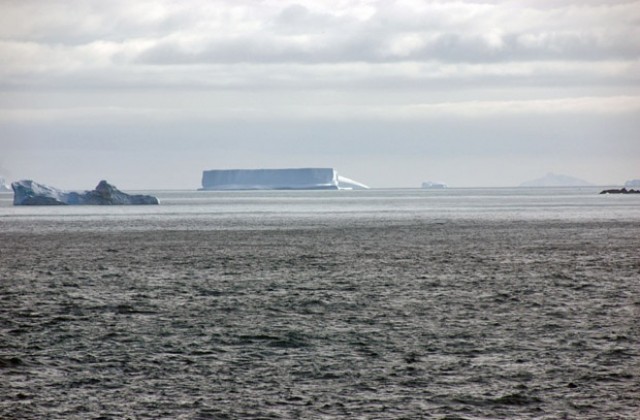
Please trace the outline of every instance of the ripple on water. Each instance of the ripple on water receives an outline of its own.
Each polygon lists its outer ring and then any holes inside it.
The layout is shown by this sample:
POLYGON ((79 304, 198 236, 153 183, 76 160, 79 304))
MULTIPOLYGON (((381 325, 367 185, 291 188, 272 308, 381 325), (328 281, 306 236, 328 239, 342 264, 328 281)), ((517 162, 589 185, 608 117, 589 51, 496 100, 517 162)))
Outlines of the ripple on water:
POLYGON ((429 224, 251 231, 156 231, 121 233, 70 233, 65 243, 45 234, 4 234, 0 247, 0 329, 0 369, 5 383, 0 389, 0 418, 332 418, 633 418, 640 409, 637 360, 640 355, 639 307, 640 237, 638 230, 620 222, 484 223, 453 222, 446 224, 429 224))

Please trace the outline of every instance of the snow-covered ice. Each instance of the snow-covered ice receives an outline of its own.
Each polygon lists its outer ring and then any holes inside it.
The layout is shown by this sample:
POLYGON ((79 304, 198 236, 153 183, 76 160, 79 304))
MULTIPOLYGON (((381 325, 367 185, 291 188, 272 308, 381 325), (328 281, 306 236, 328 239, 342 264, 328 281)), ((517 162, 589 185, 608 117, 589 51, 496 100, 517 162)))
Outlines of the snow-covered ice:
POLYGON ((626 181, 624 186, 627 188, 640 188, 640 179, 634 179, 626 181))
POLYGON ((287 168, 285 169, 242 169, 220 170, 204 170, 202 178, 202 190, 272 190, 289 189, 304 190, 327 189, 367 189, 367 185, 339 175, 335 169, 331 168, 287 168))
POLYGON ((14 205, 136 205, 159 204, 158 198, 148 195, 131 195, 124 193, 105 181, 100 181, 95 190, 79 192, 61 190, 29 180, 23 180, 12 183, 12 187, 14 192, 14 205))
POLYGON ((8 186, 4 177, 0 177, 0 192, 10 192, 11 190, 12 189, 8 186))
POLYGON ((444 189, 448 188, 447 184, 440 182, 430 181, 426 181, 422 183, 421 188, 424 189, 444 189))

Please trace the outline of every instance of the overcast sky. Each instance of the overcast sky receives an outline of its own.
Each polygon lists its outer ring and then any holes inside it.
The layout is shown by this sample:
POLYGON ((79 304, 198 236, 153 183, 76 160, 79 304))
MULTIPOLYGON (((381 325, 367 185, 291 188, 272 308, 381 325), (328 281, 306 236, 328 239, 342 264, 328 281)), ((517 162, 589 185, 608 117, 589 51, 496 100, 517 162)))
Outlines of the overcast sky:
POLYGON ((103 178, 125 189, 198 188, 203 169, 230 168, 335 167, 344 175, 375 187, 416 187, 426 180, 443 181, 452 186, 511 186, 553 172, 575 176, 597 184, 618 184, 640 176, 640 1, 591 0, 575 1, 532 0, 528 1, 279 1, 0 0, 0 172, 10 180, 28 178, 62 188, 92 188, 103 178))

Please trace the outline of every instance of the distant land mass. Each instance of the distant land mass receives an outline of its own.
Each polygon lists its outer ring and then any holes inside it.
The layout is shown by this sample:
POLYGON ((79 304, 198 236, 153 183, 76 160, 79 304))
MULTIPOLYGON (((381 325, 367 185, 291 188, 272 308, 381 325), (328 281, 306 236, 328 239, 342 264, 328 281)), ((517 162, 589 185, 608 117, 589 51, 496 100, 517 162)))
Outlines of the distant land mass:
POLYGON ((566 187, 589 186, 593 186, 590 182, 577 178, 565 175, 550 173, 540 178, 524 182, 519 187, 566 187))
POLYGON ((640 188, 640 179, 633 179, 625 182, 624 186, 627 188, 640 188))

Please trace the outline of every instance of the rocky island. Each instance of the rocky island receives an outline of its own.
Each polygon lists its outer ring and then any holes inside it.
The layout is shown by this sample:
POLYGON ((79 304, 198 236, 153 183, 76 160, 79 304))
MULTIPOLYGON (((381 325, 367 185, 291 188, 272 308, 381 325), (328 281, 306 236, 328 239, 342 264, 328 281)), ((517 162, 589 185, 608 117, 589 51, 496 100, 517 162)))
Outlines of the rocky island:
POLYGON ((81 192, 67 191, 61 190, 29 180, 21 180, 11 184, 14 194, 14 205, 131 205, 158 205, 159 201, 156 197, 148 195, 132 195, 126 194, 104 180, 100 181, 94 190, 81 192))
POLYGON ((610 189, 601 191, 600 194, 640 194, 640 190, 630 189, 624 187, 620 189, 610 189))

